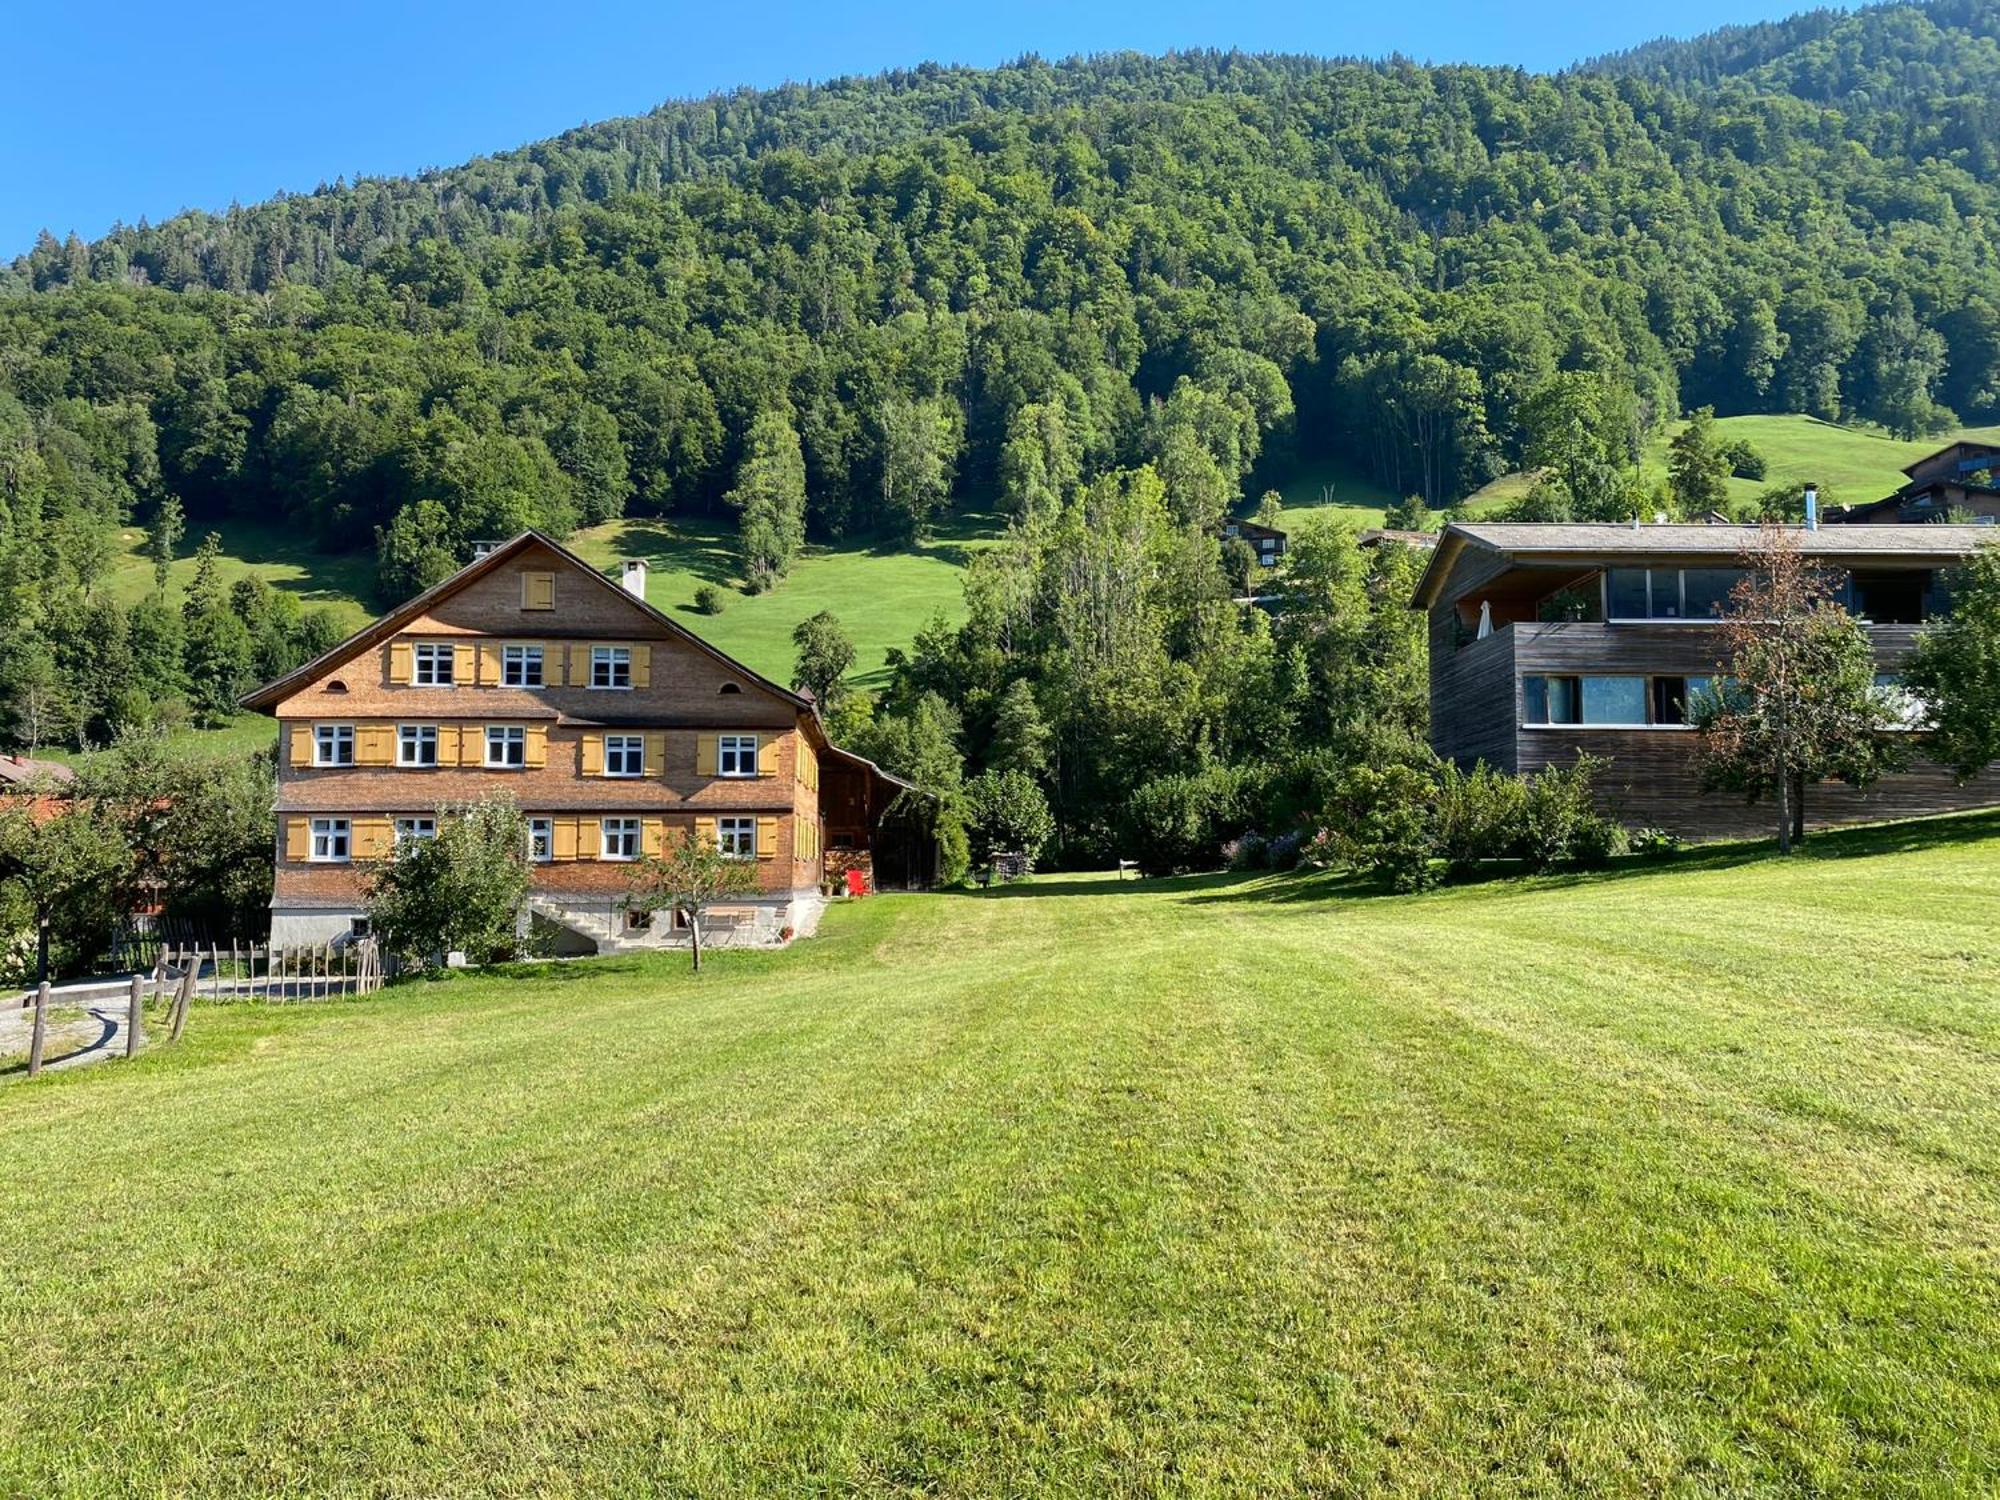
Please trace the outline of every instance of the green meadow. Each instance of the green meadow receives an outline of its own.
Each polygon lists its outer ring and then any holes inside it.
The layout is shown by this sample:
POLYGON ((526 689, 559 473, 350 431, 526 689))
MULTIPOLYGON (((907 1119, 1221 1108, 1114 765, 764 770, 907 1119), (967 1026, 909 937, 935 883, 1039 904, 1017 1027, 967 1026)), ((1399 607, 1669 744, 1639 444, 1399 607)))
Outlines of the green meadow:
POLYGON ((1325 877, 1241 875, 1140 882, 1061 876, 987 893, 881 897, 831 911, 821 937, 778 954, 723 953, 698 978, 674 955, 522 968, 314 1007, 200 1007, 178 1047, 33 1082, 0 1078, 0 1494, 97 1495, 1975 1495, 2000 1485, 2000 814, 1818 836, 1795 861, 1732 845, 1597 874, 1506 880, 1397 899, 1325 877))

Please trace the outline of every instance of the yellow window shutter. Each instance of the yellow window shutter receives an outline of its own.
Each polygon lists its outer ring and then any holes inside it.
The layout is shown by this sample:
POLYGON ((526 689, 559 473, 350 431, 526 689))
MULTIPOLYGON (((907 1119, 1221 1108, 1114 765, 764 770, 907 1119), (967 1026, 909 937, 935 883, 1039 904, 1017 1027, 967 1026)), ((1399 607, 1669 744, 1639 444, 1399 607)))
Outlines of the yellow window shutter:
POLYGON ((310 856, 310 828, 308 818, 293 817, 286 819, 285 857, 290 862, 305 862, 310 856))
POLYGON ((665 772, 665 752, 666 736, 664 732, 650 732, 645 737, 645 773, 650 776, 662 776, 665 772))
POLYGON ((437 762, 439 766, 452 766, 457 764, 459 760, 460 731, 457 725, 443 724, 437 726, 437 762))
POLYGON ((717 826, 716 819, 712 817, 697 817, 694 821, 695 836, 698 844, 703 847, 712 849, 717 847, 717 826))
POLYGON ((577 828, 575 818, 559 817, 551 819, 552 857, 556 860, 568 861, 577 858, 577 828))
POLYGON ((543 725, 529 725, 525 733, 525 764, 527 768, 538 769, 545 767, 547 762, 547 728, 543 725))
POLYGON ((576 821, 576 835, 577 857, 581 859, 596 859, 600 854, 601 826, 595 817, 579 817, 576 821))
POLYGON ((777 851, 778 819, 774 816, 758 817, 756 838, 757 848, 757 858, 761 861, 775 859, 777 851))
POLYGON ((484 765, 485 747, 485 735, 483 726, 469 725, 461 727, 459 734, 460 746, 459 763, 461 767, 478 767, 484 765))
POLYGON ((603 774, 604 758, 603 734, 587 731, 581 738, 581 774, 587 776, 598 776, 603 774))
POLYGON ((391 643, 388 649, 389 667, 389 680, 392 684, 410 685, 413 678, 411 643, 397 641, 391 643))
POLYGON ((774 736, 760 743, 758 751, 757 764, 759 777, 775 777, 779 771, 780 748, 782 736, 774 736))
POLYGON ((377 724, 364 724, 356 728, 356 758, 358 764, 374 767, 388 766, 393 763, 395 742, 393 726, 377 724))
POLYGON ((461 685, 474 684, 476 680, 476 651, 474 645, 467 643, 458 643, 453 647, 454 673, 454 683, 461 685))
POLYGON ((354 857, 364 859, 386 858, 393 848, 393 827, 390 819, 382 816, 351 819, 352 852, 354 857))
POLYGON ((308 724, 296 724, 289 727, 289 764, 294 767, 306 767, 312 763, 312 726, 308 724))
POLYGON ((698 735, 697 750, 697 775, 712 777, 718 774, 718 736, 711 733, 698 735))
POLYGON ((522 609, 527 610, 547 610, 553 608, 554 574, 547 572, 523 572, 521 576, 522 590, 522 609))
POLYGON ((663 853, 665 825, 664 819, 657 817, 646 817, 642 824, 642 848, 644 855, 657 856, 663 853))
POLYGON ((570 644, 564 648, 567 662, 566 681, 570 687, 588 687, 590 678, 590 647, 586 645, 570 644))
POLYGON ((502 678, 502 658, 501 647, 497 644, 482 644, 477 647, 478 659, 479 685, 490 686, 500 685, 502 678))
POLYGON ((644 644, 634 644, 631 648, 630 668, 632 685, 636 688, 646 688, 650 686, 650 666, 651 646, 644 644))

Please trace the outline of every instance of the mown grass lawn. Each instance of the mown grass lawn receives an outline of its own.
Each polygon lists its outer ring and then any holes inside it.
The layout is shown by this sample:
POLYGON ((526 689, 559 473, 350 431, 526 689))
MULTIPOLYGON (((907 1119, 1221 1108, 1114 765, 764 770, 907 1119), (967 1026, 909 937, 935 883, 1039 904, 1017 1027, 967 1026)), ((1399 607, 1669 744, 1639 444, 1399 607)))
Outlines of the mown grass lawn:
POLYGON ((822 938, 779 955, 722 955, 698 981, 669 959, 620 960, 437 984, 328 1007, 199 1009, 179 1049, 0 1089, 0 1494, 246 1494, 1937 1494, 1988 1493, 2000 1475, 2000 816, 1825 838, 1789 864, 1726 849, 1666 866, 1382 898, 1311 878, 1053 879, 990 894, 887 897, 831 912, 822 938))

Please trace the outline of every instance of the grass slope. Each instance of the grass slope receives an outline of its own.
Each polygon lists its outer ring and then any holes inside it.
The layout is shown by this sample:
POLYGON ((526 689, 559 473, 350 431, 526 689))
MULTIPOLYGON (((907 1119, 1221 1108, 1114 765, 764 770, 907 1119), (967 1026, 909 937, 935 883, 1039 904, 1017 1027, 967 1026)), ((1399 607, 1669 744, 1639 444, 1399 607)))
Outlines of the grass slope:
MULTIPOLYGON (((1761 482, 1731 478, 1727 485, 1731 502, 1753 501, 1765 488, 1781 483, 1815 481, 1821 486, 1825 504, 1859 504, 1885 497, 1907 482, 1901 468, 1959 438, 2000 442, 2000 427, 1971 428, 1915 441, 1898 440, 1874 429, 1838 425, 1796 414, 1726 416, 1715 421, 1716 432, 1726 438, 1748 440, 1768 461, 1768 476, 1761 482)), ((1526 474, 1512 474, 1494 481, 1471 496, 1474 505, 1506 503, 1526 493, 1532 483, 1526 474)), ((1676 422, 1655 437, 1642 458, 1641 468, 1649 477, 1662 480, 1666 477, 1668 445, 1684 424, 1676 422)))
POLYGON ((735 562, 733 529, 719 524, 627 519, 577 533, 570 543, 573 551, 607 572, 615 572, 621 558, 642 557, 649 563, 647 598, 711 642, 767 676, 788 683, 796 654, 790 635, 798 623, 825 608, 836 615, 857 647, 854 677, 865 685, 876 685, 889 648, 907 646, 929 618, 941 614, 955 622, 963 617, 962 571, 974 553, 996 541, 1001 527, 992 517, 977 513, 952 516, 921 548, 858 545, 808 548, 779 588, 758 596, 741 593, 735 562), (723 590, 727 605, 721 614, 707 616, 692 609, 693 594, 705 583, 723 590))
POLYGON ((0 1493, 746 1494, 891 1493, 1749 1494, 1989 1492, 2000 1466, 2000 1101, 1991 1084, 2000 1028, 2000 815, 1830 837, 1785 865, 1726 848, 1663 867, 1382 899, 1309 879, 1226 877, 1132 884, 1060 878, 990 894, 884 898, 830 913, 823 938, 780 955, 725 955, 698 982, 673 960, 621 960, 412 988, 329 1008, 199 1010, 178 1049, 0 1090, 0 1493))
MULTIPOLYGON (((331 555, 317 551, 293 530, 280 526, 232 521, 215 524, 195 523, 170 568, 167 587, 170 598, 179 600, 192 582, 196 568, 194 550, 205 533, 215 530, 222 540, 220 572, 226 586, 245 576, 261 576, 274 588, 298 593, 307 607, 324 606, 333 610, 349 628, 358 628, 373 617, 374 557, 370 554, 331 555)), ((119 532, 119 543, 105 587, 111 599, 126 606, 137 602, 153 591, 157 583, 151 559, 145 555, 146 538, 143 529, 127 528, 119 532)))

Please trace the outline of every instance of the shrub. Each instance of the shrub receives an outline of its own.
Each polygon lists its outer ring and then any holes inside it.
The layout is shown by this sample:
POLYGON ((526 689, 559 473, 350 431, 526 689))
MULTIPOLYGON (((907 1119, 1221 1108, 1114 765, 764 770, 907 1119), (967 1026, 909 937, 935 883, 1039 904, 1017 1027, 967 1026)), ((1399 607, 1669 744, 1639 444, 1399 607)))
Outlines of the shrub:
POLYGON ((1336 786, 1330 831, 1347 864, 1387 879, 1397 891, 1423 890, 1437 882, 1432 863, 1436 842, 1433 808, 1436 786, 1431 776, 1408 765, 1391 764, 1382 766, 1358 765, 1348 768, 1336 786))
POLYGON ((1025 856, 1030 866, 1055 833, 1054 821, 1042 791, 1032 778, 1020 770, 987 771, 965 784, 965 820, 973 858, 983 866, 999 853, 1017 852, 1025 856))
POLYGON ((1766 477, 1768 470, 1767 462, 1761 453, 1745 439, 1735 439, 1719 445, 1722 456, 1727 460, 1732 476, 1749 480, 1761 480, 1766 477))
POLYGON ((1628 838, 1628 849, 1634 855, 1646 858, 1659 858, 1668 856, 1678 851, 1684 845, 1680 835, 1655 827, 1648 827, 1633 831, 1628 838))
POLYGON ((1623 829, 1596 811, 1591 795, 1594 778, 1603 760, 1583 753, 1568 767, 1550 767, 1529 780, 1526 798, 1526 835, 1521 853, 1533 869, 1548 869, 1571 863, 1595 863, 1616 853, 1624 840, 1623 829))
POLYGON ((1520 856, 1527 841, 1529 790, 1524 780, 1481 764, 1468 774, 1449 762, 1439 769, 1435 817, 1437 850, 1454 876, 1466 873, 1480 861, 1520 856))
POLYGON ((1242 777, 1225 767, 1212 767, 1194 775, 1172 775, 1155 779, 1136 789, 1127 800, 1122 822, 1125 844, 1140 867, 1148 876, 1215 867, 1222 863, 1222 829, 1238 821, 1242 777))
POLYGON ((1229 868, 1235 871, 1245 871, 1266 868, 1268 843, 1256 830, 1248 830, 1237 838, 1226 843, 1223 847, 1222 853, 1229 868))
POLYGON ((1265 848, 1266 866, 1275 871, 1289 871, 1299 864, 1306 835, 1302 830, 1294 830, 1271 838, 1265 848))
POLYGON ((693 597, 693 607, 700 613, 706 615, 717 615, 723 612, 726 603, 724 593, 713 584, 704 583, 697 588, 693 597))

